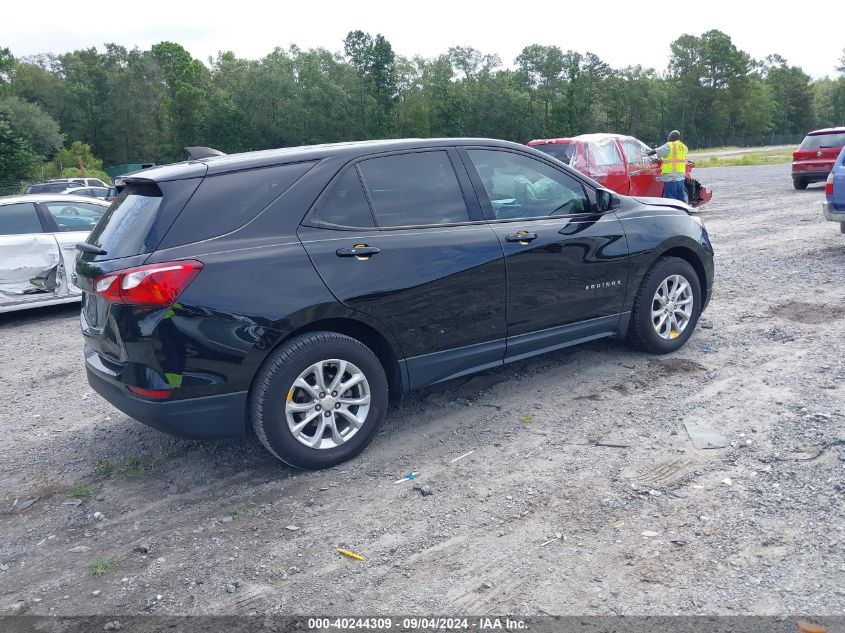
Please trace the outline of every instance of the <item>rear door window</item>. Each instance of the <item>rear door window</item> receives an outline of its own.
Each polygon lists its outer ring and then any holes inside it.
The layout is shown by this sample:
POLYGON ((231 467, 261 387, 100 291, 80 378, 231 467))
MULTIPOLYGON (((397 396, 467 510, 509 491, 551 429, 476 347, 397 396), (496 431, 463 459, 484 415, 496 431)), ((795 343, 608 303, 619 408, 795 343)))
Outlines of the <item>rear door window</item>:
POLYGON ((80 202, 45 202, 43 204, 55 221, 60 232, 81 231, 91 231, 106 211, 104 206, 80 202))
POLYGON ((469 221, 469 216, 458 180, 447 152, 438 150, 387 156, 363 160, 358 164, 369 193, 379 226, 387 227, 449 224, 469 221))
POLYGON ((12 203, 14 204, 0 205, 0 235, 13 235, 37 233, 42 233, 43 229, 34 204, 30 203, 12 203))
POLYGON ((622 159, 616 146, 615 142, 609 142, 596 143, 591 145, 592 150, 593 162, 594 166, 614 166, 622 164, 622 159))
POLYGON ((98 222, 87 241, 92 244, 106 250, 109 258, 127 257, 143 252, 143 245, 162 202, 162 194, 157 185, 145 184, 128 184, 98 222))
POLYGON ((366 228, 375 226, 370 206, 365 193, 356 168, 351 167, 337 180, 318 208, 313 219, 320 223, 344 227, 355 227, 366 228))
POLYGON ((627 163, 632 165, 639 164, 646 162, 646 152, 648 148, 642 143, 640 141, 633 139, 625 139, 621 141, 626 158, 627 163))

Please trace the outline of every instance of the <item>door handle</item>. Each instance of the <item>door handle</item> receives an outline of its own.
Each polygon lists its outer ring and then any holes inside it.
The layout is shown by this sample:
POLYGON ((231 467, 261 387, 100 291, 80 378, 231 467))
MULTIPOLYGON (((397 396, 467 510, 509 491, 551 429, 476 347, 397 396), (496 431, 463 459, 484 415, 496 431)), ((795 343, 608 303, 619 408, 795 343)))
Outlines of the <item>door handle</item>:
POLYGON ((363 245, 356 245, 356 247, 344 249, 337 249, 335 254, 339 257, 348 257, 367 258, 375 254, 380 253, 380 248, 363 245))
POLYGON ((505 236, 505 240, 508 242, 517 242, 526 244, 538 238, 537 234, 522 231, 515 234, 510 234, 505 236))

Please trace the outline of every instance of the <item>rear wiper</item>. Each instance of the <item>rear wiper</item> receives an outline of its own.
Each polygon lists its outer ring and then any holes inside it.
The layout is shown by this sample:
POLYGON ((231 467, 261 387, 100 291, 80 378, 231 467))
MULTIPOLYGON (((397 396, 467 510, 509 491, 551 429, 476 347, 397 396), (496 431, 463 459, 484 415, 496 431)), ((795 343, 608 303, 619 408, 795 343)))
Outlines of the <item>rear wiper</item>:
POLYGON ((96 255, 106 255, 107 251, 103 249, 87 243, 76 243, 76 249, 84 253, 88 253, 96 255))

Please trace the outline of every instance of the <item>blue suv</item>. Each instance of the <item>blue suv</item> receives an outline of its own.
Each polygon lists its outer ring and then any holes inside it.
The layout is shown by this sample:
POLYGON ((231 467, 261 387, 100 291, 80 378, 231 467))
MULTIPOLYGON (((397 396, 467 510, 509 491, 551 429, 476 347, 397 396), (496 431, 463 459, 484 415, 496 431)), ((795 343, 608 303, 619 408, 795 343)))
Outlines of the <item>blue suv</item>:
POLYGON ((845 147, 843 147, 835 161, 832 170, 827 179, 825 189, 826 199, 823 205, 824 216, 827 220, 839 222, 842 233, 845 233, 845 147))

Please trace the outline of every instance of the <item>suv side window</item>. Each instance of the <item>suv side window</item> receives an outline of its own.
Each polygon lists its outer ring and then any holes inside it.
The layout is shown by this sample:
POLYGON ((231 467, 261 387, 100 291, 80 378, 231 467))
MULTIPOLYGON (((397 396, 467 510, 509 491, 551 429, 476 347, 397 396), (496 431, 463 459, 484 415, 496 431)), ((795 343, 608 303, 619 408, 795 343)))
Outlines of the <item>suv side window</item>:
POLYGON ((460 186, 447 151, 427 151, 394 155, 363 160, 358 165, 369 192, 379 226, 390 227, 460 223, 469 221, 469 216, 460 186))
POLYGON ((322 201, 313 217, 317 222, 345 227, 368 228, 375 226, 371 209, 358 174, 357 168, 353 166, 347 169, 343 175, 334 183, 328 194, 322 201))
POLYGON ((12 203, 14 204, 0 205, 0 235, 16 235, 23 234, 42 233, 43 229, 38 216, 35 206, 31 203, 12 203))
POLYGON ((626 139, 621 141, 626 158, 626 162, 630 165, 640 164, 646 161, 646 156, 645 152, 647 148, 641 142, 631 139, 626 139))
POLYGON ((516 153, 493 150, 467 150, 485 188, 496 219, 536 218, 584 212, 591 208, 583 186, 579 181, 541 161, 516 153))
POLYGON ((104 206, 73 201, 75 202, 49 202, 43 203, 55 221, 60 232, 77 231, 91 231, 106 211, 104 206))
POLYGON ((592 148, 593 162, 595 166, 610 166, 622 164, 622 159, 616 146, 616 142, 611 141, 592 144, 592 148))

